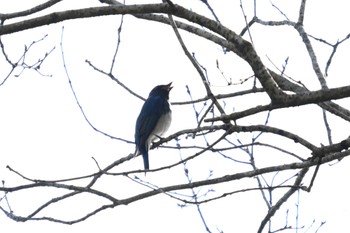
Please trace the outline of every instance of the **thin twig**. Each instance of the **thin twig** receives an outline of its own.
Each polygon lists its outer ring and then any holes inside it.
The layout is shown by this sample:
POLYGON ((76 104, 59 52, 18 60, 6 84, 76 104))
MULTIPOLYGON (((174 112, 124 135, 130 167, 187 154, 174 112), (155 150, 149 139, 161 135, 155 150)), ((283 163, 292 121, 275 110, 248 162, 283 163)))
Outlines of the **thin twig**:
POLYGON ((115 64, 116 57, 118 53, 121 42, 121 35, 123 23, 124 15, 122 15, 121 18, 120 24, 118 30, 118 36, 116 49, 114 54, 113 57, 110 70, 109 73, 113 73, 113 69, 115 64))
POLYGON ((246 27, 246 28, 248 32, 249 37, 252 44, 254 46, 253 40, 252 37, 250 30, 250 27, 248 23, 246 14, 245 14, 242 2, 242 0, 240 0, 240 7, 245 21, 246 27))
POLYGON ((201 78, 207 92, 207 96, 213 101, 218 110, 219 110, 220 114, 225 114, 225 112, 224 110, 218 102, 211 91, 209 84, 205 76, 200 67, 191 54, 188 50, 181 36, 173 19, 172 15, 168 14, 168 17, 171 25, 182 48, 185 53, 186 57, 190 60, 193 66, 194 66, 198 73, 201 78))
MULTIPOLYGON (((207 224, 202 211, 200 207, 200 204, 195 204, 199 215, 203 224, 205 228, 208 233, 211 233, 211 231, 207 224)), ((190 177, 189 173, 189 169, 186 162, 181 163, 183 164, 184 173, 187 180, 188 184, 191 184, 192 183, 192 179, 190 177)), ((195 202, 198 202, 198 195, 195 191, 193 187, 192 189, 191 187, 192 197, 195 202)), ((181 151, 182 150, 178 149, 180 157, 180 160, 183 161, 182 154, 181 156, 181 151)), ((178 144, 179 146, 179 143, 178 144)))
POLYGON ((298 176, 295 181, 293 187, 288 190, 277 202, 275 205, 271 207, 267 214, 262 221, 257 232, 260 233, 262 232, 265 226, 270 220, 281 206, 290 198, 295 191, 299 190, 299 188, 298 188, 302 181, 308 170, 308 168, 305 168, 300 171, 298 176))
POLYGON ((205 4, 213 16, 217 22, 221 22, 220 21, 216 14, 215 13, 215 12, 209 3, 208 0, 200 0, 201 2, 205 4))
POLYGON ((322 109, 324 124, 325 125, 328 139, 329 145, 332 145, 333 144, 332 139, 332 133, 331 128, 328 121, 327 116, 326 110, 322 109))
POLYGON ((117 78, 111 73, 109 73, 109 74, 102 70, 98 68, 94 65, 88 60, 84 61, 95 70, 109 77, 110 78, 127 91, 132 95, 144 101, 146 100, 145 98, 137 94, 137 93, 133 91, 129 88, 117 78))
POLYGON ((73 87, 72 83, 65 60, 63 45, 63 37, 64 27, 62 27, 61 40, 60 44, 62 61, 63 61, 63 65, 70 88, 77 104, 85 120, 92 129, 99 133, 112 139, 114 139, 128 143, 135 143, 132 141, 121 138, 113 136, 100 130, 93 125, 88 118, 83 108, 80 103, 78 98, 73 87))

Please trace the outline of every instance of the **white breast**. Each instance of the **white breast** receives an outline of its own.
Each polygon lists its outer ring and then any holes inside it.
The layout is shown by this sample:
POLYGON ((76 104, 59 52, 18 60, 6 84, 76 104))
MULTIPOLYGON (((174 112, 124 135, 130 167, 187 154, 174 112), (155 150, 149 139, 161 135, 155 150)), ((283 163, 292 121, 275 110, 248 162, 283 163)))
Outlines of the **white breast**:
POLYGON ((162 115, 160 119, 158 121, 156 126, 147 140, 148 148, 152 142, 157 139, 165 133, 168 129, 171 123, 172 117, 172 115, 171 110, 166 114, 162 115))
POLYGON ((153 132, 152 133, 156 135, 161 136, 167 131, 171 123, 172 118, 172 114, 170 110, 167 114, 162 115, 157 124, 153 132))

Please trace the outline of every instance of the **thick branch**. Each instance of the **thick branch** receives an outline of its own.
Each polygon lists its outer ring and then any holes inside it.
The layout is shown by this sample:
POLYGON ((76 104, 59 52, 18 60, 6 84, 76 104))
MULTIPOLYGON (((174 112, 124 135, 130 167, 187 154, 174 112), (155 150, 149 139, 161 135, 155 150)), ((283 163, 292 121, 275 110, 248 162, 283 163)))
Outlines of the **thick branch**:
POLYGON ((30 15, 38 12, 48 8, 56 4, 57 3, 63 1, 61 0, 50 0, 46 2, 24 11, 17 12, 6 14, 0 14, 0 19, 3 23, 4 20, 21 17, 30 15))
POLYGON ((69 10, 58 12, 50 13, 50 14, 10 24, 4 25, 0 28, 0 35, 4 35, 13 33, 42 26, 60 22, 73 19, 88 18, 92 17, 112 15, 125 14, 130 14, 153 13, 171 13, 171 8, 166 4, 145 4, 143 5, 131 5, 113 6, 95 7, 73 10, 69 10))
POLYGON ((207 28, 223 37, 233 43, 231 50, 248 62, 252 68, 256 76, 272 100, 273 101, 278 102, 281 97, 285 95, 277 86, 264 66, 256 52, 250 43, 245 40, 229 29, 217 22, 177 5, 173 6, 169 6, 168 4, 146 4, 144 5, 140 5, 97 7, 75 10, 70 10, 62 12, 58 12, 12 24, 6 25, 0 28, 0 35, 9 34, 15 32, 37 27, 70 19, 93 17, 105 15, 128 14, 162 13, 171 14, 183 18, 207 28))
MULTIPOLYGON (((166 192, 177 190, 191 189, 197 187, 223 183, 241 179, 254 177, 262 174, 287 170, 302 169, 317 165, 319 161, 311 159, 304 162, 292 163, 258 169, 251 171, 222 176, 222 177, 189 183, 169 186, 136 195, 128 198, 117 200, 106 193, 102 196, 113 201, 113 203, 106 205, 100 207, 78 219, 70 221, 61 220, 49 217, 35 218, 31 219, 29 218, 16 216, 12 213, 10 213, 1 208, 8 216, 17 221, 38 220, 47 220, 67 224, 71 224, 83 221, 97 213, 107 208, 113 208, 120 205, 125 205, 166 192)), ((64 188, 70 190, 75 190, 78 192, 88 192, 100 196, 101 192, 96 191, 89 188, 70 185, 66 185, 50 182, 49 183, 43 182, 39 182, 28 186, 21 186, 9 188, 5 187, 0 187, 0 191, 9 192, 25 189, 31 187, 49 187, 64 188)), ((346 151, 327 155, 320 160, 322 164, 332 161, 336 159, 340 159, 350 154, 349 150, 346 151)))
POLYGON ((302 93, 287 95, 283 103, 265 105, 263 106, 257 106, 253 108, 239 112, 233 113, 228 115, 224 115, 217 117, 206 119, 205 122, 223 121, 232 120, 236 120, 240 118, 255 114, 259 112, 266 111, 270 111, 276 109, 299 106, 310 104, 319 104, 335 99, 340 99, 350 97, 350 86, 343 87, 328 89, 324 89, 316 91, 306 91, 302 93))

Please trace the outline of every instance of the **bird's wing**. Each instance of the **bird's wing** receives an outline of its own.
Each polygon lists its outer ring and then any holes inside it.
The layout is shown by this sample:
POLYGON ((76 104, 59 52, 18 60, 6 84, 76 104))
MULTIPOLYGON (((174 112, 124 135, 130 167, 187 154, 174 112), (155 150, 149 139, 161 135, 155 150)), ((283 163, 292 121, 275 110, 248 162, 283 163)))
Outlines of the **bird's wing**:
POLYGON ((145 145, 146 142, 149 137, 156 126, 158 121, 162 115, 166 112, 167 108, 169 108, 167 105, 167 101, 162 98, 158 96, 154 96, 147 99, 142 108, 136 124, 136 140, 139 140, 139 144, 142 148, 149 145, 145 145))

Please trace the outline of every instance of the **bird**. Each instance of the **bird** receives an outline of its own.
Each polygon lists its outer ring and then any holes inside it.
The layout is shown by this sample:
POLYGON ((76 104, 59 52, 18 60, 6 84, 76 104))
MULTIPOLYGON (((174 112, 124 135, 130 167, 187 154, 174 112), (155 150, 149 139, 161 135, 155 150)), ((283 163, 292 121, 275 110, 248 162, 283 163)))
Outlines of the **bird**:
POLYGON ((135 155, 142 154, 144 165, 144 170, 149 170, 149 157, 148 152, 150 148, 151 143, 156 139, 161 137, 168 129, 171 123, 172 117, 172 112, 170 108, 169 99, 169 94, 172 88, 172 81, 168 85, 158 85, 152 89, 142 107, 136 122, 135 133, 135 140, 136 150, 135 155))

